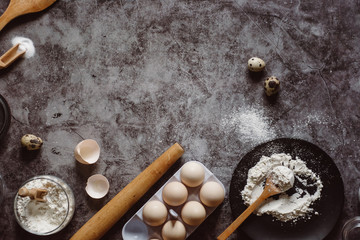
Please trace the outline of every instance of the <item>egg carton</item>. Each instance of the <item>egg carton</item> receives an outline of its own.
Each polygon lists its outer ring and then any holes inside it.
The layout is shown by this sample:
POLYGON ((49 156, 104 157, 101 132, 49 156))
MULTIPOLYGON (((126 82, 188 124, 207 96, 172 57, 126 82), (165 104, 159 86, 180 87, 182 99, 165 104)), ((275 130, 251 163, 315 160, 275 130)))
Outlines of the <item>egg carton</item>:
POLYGON ((174 181, 181 182, 180 174, 181 168, 146 202, 157 200, 163 203, 167 207, 168 213, 167 219, 164 224, 156 227, 150 226, 145 223, 142 215, 145 204, 127 221, 122 230, 122 236, 124 240, 141 240, 158 239, 162 239, 161 235, 162 227, 167 221, 175 219, 183 223, 185 227, 186 231, 186 239, 196 230, 198 226, 192 226, 185 223, 181 218, 181 210, 185 203, 191 201, 196 201, 202 204, 206 211, 206 216, 204 220, 218 207, 209 207, 203 204, 200 199, 199 194, 201 188, 205 183, 213 181, 219 183, 225 192, 224 186, 216 176, 201 163, 197 161, 191 161, 198 163, 204 168, 205 172, 204 181, 200 186, 196 187, 188 187, 185 185, 188 191, 188 196, 187 201, 183 204, 179 206, 170 206, 163 201, 162 194, 163 188, 169 183, 174 181))

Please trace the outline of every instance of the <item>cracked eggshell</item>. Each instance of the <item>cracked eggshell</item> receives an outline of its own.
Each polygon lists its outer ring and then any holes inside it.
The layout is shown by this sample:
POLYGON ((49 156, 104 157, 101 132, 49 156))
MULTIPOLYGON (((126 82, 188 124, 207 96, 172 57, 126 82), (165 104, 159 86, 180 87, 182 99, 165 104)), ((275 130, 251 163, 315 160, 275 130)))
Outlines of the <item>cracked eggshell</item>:
POLYGON ((82 141, 75 147, 74 153, 75 157, 76 160, 83 164, 93 164, 99 159, 100 153, 100 148, 98 144, 95 140, 91 139, 87 139, 82 141))
POLYGON ((257 57, 253 57, 248 60, 248 69, 253 72, 258 72, 262 71, 265 67, 266 64, 265 63, 263 60, 257 57))
POLYGON ((32 134, 25 134, 21 139, 21 143, 24 148, 25 146, 27 150, 36 150, 40 149, 43 143, 42 139, 41 138, 36 136, 32 134))
POLYGON ((110 184, 106 177, 100 174, 95 174, 88 178, 87 183, 87 185, 85 189, 88 195, 93 198, 95 199, 99 199, 103 197, 108 193, 110 184))

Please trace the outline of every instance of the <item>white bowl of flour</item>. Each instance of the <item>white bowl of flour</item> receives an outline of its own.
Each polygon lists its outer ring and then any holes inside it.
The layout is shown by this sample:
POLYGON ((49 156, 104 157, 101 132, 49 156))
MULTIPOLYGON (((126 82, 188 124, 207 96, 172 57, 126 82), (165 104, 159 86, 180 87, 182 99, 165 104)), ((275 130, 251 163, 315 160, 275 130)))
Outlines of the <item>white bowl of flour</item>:
POLYGON ((34 177, 25 182, 21 187, 24 187, 28 189, 36 188, 45 189, 47 190, 46 201, 44 202, 33 200, 28 197, 20 197, 17 193, 14 202, 14 210, 16 219, 19 225, 25 230, 36 235, 50 235, 60 231, 71 221, 75 210, 75 199, 71 189, 64 181, 54 176, 46 175, 34 177))

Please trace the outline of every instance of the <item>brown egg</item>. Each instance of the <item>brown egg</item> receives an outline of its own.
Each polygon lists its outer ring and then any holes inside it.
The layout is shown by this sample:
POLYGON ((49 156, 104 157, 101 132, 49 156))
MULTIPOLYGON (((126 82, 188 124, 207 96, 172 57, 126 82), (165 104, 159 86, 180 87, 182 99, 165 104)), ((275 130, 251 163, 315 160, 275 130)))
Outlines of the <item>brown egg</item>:
POLYGON ((186 186, 191 187, 196 187, 202 184, 203 180, 204 182, 205 171, 202 165, 201 164, 194 161, 190 161, 190 162, 185 163, 183 167, 181 169, 180 174, 181 180, 186 186))
POLYGON ((159 226, 165 222, 167 218, 168 212, 167 214, 167 209, 163 203, 157 200, 154 200, 150 201, 144 206, 142 214, 144 222, 151 226, 159 226))
POLYGON ((188 195, 188 191, 186 187, 181 183, 176 181, 168 183, 163 189, 162 194, 162 196, 164 201, 169 205, 174 206, 178 206, 184 203, 187 199, 188 195))
POLYGON ((164 240, 184 240, 186 237, 186 230, 184 226, 180 221, 176 220, 171 220, 164 224, 164 225, 162 229, 162 236, 164 240))
POLYGON ((200 190, 200 199, 202 203, 209 207, 215 207, 219 205, 224 199, 225 195, 225 192, 223 188, 218 182, 210 181, 209 181, 202 186, 200 190))
POLYGON ((196 201, 188 201, 183 207, 181 212, 181 216, 184 222, 189 225, 194 226, 200 225, 204 220, 206 217, 206 211, 203 205, 200 203, 196 201))

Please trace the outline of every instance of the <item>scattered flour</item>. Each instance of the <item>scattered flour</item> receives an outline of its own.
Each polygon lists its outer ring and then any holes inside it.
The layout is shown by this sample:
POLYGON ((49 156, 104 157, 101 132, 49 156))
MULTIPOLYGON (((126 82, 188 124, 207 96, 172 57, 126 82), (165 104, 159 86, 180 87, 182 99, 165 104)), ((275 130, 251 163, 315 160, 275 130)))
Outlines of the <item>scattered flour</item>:
POLYGON ((34 56, 35 52, 35 48, 31 39, 26 38, 22 37, 16 37, 12 39, 12 44, 15 45, 19 43, 20 44, 18 49, 19 51, 23 51, 26 50, 25 54, 24 55, 25 58, 30 58, 34 56))
POLYGON ((292 170, 296 180, 300 182, 303 187, 294 186, 295 190, 293 194, 289 196, 286 192, 279 195, 279 199, 271 198, 265 200, 263 204, 257 209, 256 213, 257 215, 268 214, 273 216, 279 220, 286 222, 290 220, 296 221, 299 218, 308 216, 309 213, 314 212, 314 209, 310 207, 316 200, 320 198, 323 185, 319 177, 307 167, 305 162, 298 158, 294 159, 289 155, 283 153, 279 154, 274 154, 270 157, 262 156, 259 162, 249 170, 248 175, 247 183, 242 192, 242 197, 246 205, 250 205, 252 203, 259 197, 263 190, 265 181, 267 177, 275 167, 282 166, 286 167, 292 170), (307 189, 308 187, 317 189, 311 194, 307 189))
POLYGON ((49 180, 43 179, 36 179, 31 181, 23 186, 29 189, 34 188, 39 188, 46 189, 48 192, 46 196, 46 202, 40 202, 33 200, 28 197, 23 197, 17 196, 17 200, 16 204, 17 212, 20 222, 29 230, 33 232, 40 233, 46 233, 54 230, 60 226, 64 221, 68 214, 69 203, 66 194, 62 188, 53 182, 49 180))
POLYGON ((222 119, 220 124, 223 129, 228 132, 234 132, 240 136, 242 141, 247 141, 255 143, 261 142, 272 139, 275 135, 274 130, 270 127, 269 122, 269 118, 265 117, 263 112, 254 108, 247 108, 243 109, 239 109, 226 116, 222 119))

